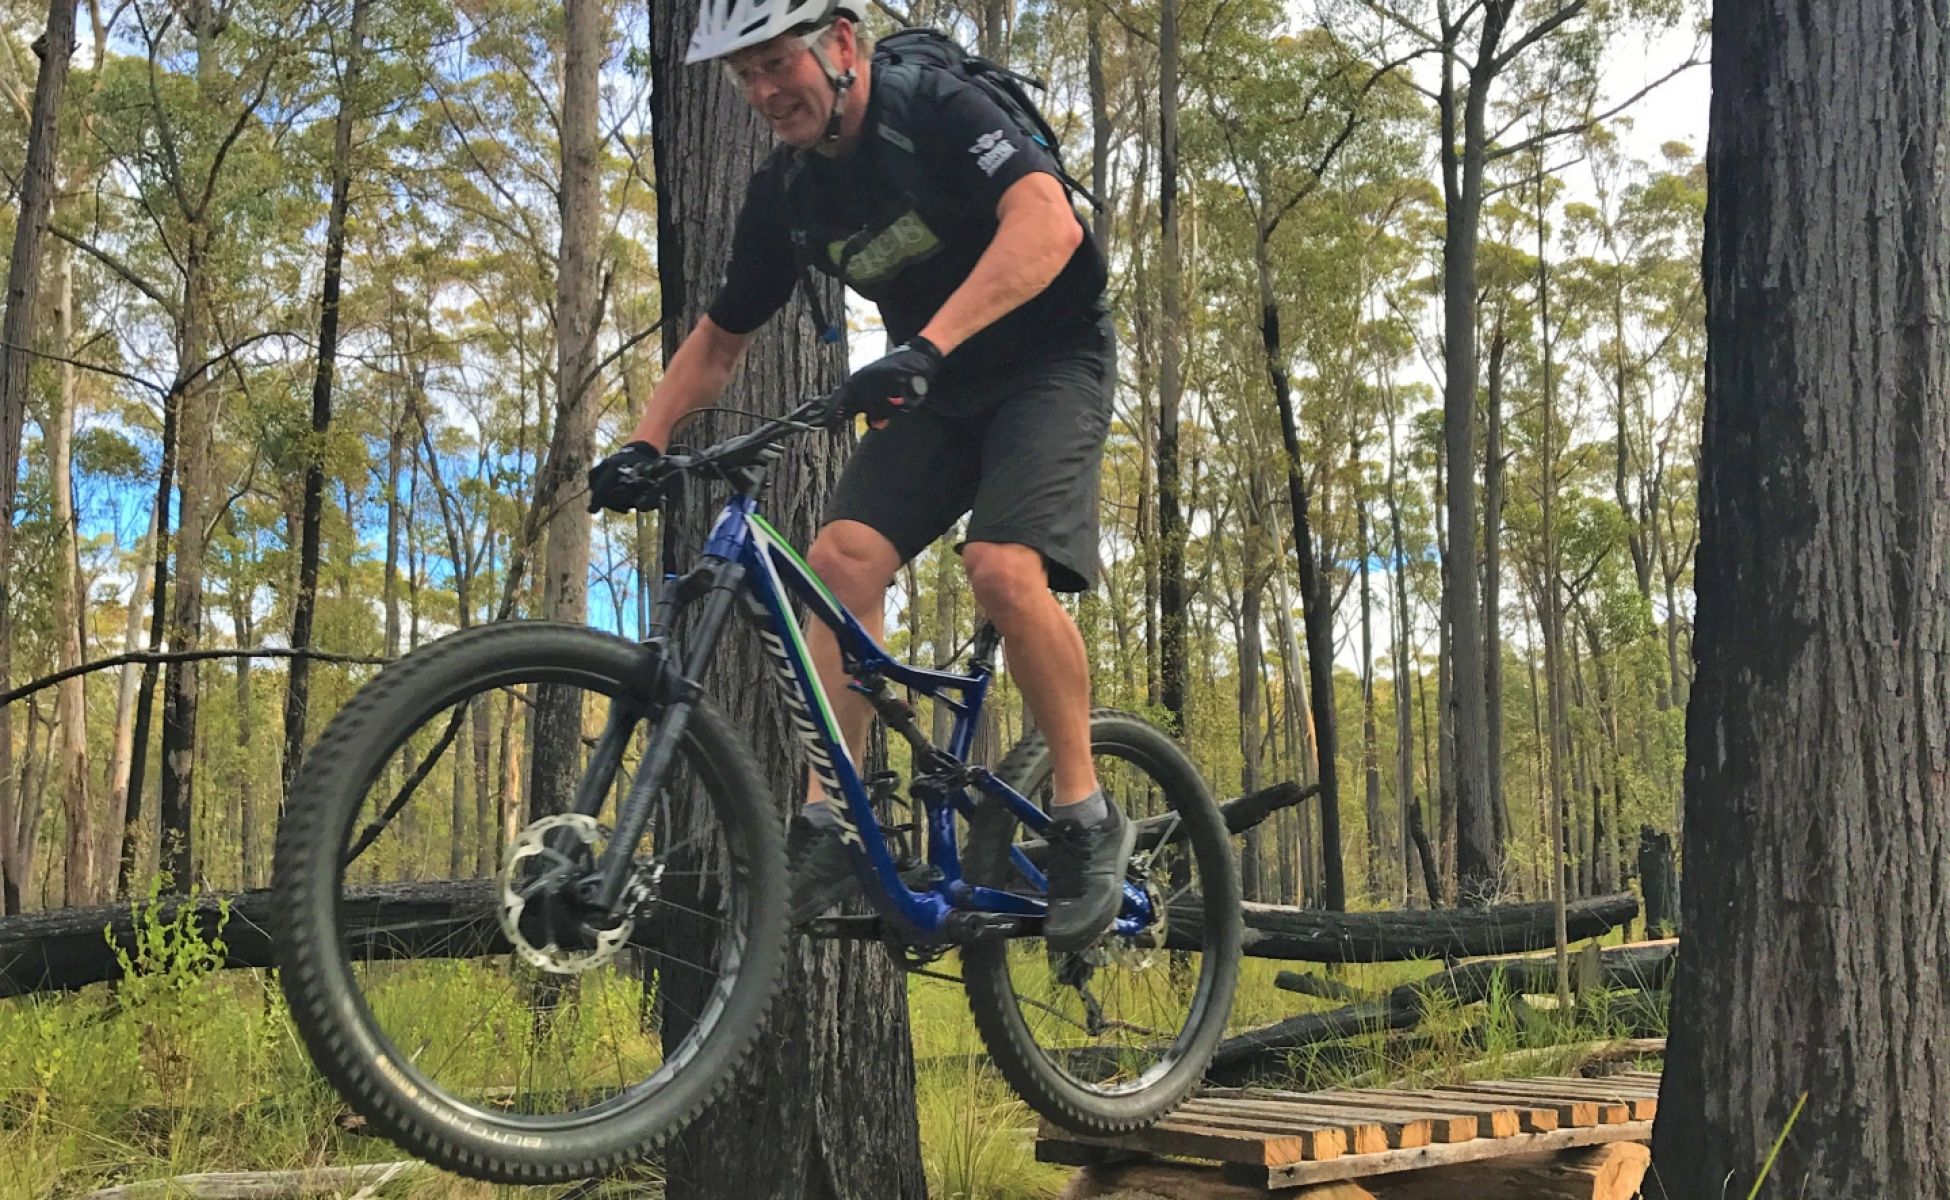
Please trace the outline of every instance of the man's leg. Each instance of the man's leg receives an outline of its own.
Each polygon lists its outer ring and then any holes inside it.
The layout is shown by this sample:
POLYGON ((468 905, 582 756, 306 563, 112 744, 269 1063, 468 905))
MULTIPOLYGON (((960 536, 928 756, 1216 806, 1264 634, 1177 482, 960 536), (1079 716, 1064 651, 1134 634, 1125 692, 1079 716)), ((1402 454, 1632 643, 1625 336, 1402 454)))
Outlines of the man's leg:
POLYGON ((1090 678, 1084 642, 1073 620, 1049 589, 1044 555, 1029 546, 1008 543, 970 542, 963 549, 964 566, 979 605, 1003 636, 1008 667, 1051 751, 1055 779, 1054 806, 1065 807, 1088 798, 1099 787, 1089 746, 1090 678))
MULTIPOLYGON (((885 536, 859 521, 837 520, 822 527, 809 549, 807 564, 870 635, 877 640, 883 637, 885 595, 902 563, 898 550, 885 536)), ((843 741, 856 765, 863 761, 873 711, 865 699, 850 690, 835 634, 822 622, 808 618, 806 642, 817 676, 838 721, 843 741)), ((822 790, 816 776, 808 772, 808 805, 822 799, 822 790)))
POLYGON ((971 541, 964 548, 964 562, 979 603, 1003 635, 1009 666, 1051 751, 1054 779, 1047 865, 1049 908, 1043 932, 1050 947, 1065 952, 1085 949, 1109 928, 1120 906, 1125 868, 1135 844, 1136 827, 1099 788, 1090 749, 1088 664, 1079 630, 1048 589, 1048 568, 1042 552, 1021 544, 971 541))
MULTIPOLYGON (((806 802, 789 828, 787 848, 792 872, 789 923, 796 926, 812 919, 855 892, 853 862, 845 843, 851 823, 842 810, 840 796, 828 805, 816 772, 808 770, 806 802)), ((858 520, 835 520, 822 527, 808 553, 808 564, 864 629, 878 640, 883 633, 885 593, 901 563, 898 551, 886 537, 858 520)), ((815 617, 807 622, 806 647, 840 729, 840 736, 857 768, 863 758, 872 716, 871 705, 850 689, 835 634, 815 617)))

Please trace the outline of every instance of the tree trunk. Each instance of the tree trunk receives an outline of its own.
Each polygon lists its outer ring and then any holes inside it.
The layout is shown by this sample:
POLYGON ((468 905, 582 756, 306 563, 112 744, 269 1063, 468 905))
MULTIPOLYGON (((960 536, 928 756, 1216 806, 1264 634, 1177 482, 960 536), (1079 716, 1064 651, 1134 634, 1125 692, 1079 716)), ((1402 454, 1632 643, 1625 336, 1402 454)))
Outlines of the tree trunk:
MULTIPOLYGON (((594 415, 588 380, 600 325, 601 194, 599 74, 610 21, 600 0, 567 0, 562 103, 561 218, 556 311, 556 408, 547 469, 556 477, 537 486, 567 496, 569 485, 584 478, 592 450, 594 415)), ((529 819, 565 810, 581 767, 582 690, 565 684, 538 687, 530 772, 529 819)), ((544 618, 580 624, 586 617, 592 519, 582 503, 556 504, 547 522, 547 540, 540 580, 544 618)))
POLYGON ((1486 146, 1485 114, 1502 29, 1511 5, 1486 4, 1479 54, 1464 95, 1456 95, 1451 62, 1445 58, 1441 91, 1442 153, 1446 203, 1443 260, 1445 353, 1444 438, 1448 469, 1448 601, 1453 679, 1449 700, 1454 722, 1458 901, 1463 904, 1486 903, 1499 886, 1503 850, 1496 840, 1489 788, 1487 694, 1478 574, 1475 462, 1477 354, 1476 338, 1477 260, 1486 146))
MULTIPOLYGON (((1385 885, 1383 862, 1395 857, 1387 852, 1381 797, 1381 782, 1377 742, 1378 734, 1375 707, 1375 649, 1373 640, 1370 565, 1372 545, 1367 497, 1358 495, 1354 500, 1357 511, 1357 552, 1360 590, 1362 665, 1362 737, 1365 813, 1368 827, 1367 885, 1370 896, 1380 899, 1385 885)), ((1359 458, 1358 445, 1354 457, 1359 458)))
MULTIPOLYGON (((52 511, 56 529, 54 619, 57 670, 68 670, 81 664, 87 615, 78 555, 78 530, 73 502, 72 444, 77 398, 76 367, 61 363, 47 430, 52 511)), ((86 721, 84 676, 77 676, 57 686, 56 713, 65 831, 64 903, 70 906, 99 903, 99 835, 89 793, 90 774, 86 721)), ((57 250, 58 310, 56 345, 63 358, 72 355, 74 344, 73 251, 64 245, 57 250)))
MULTIPOLYGON (((168 611, 165 640, 173 651, 195 650, 201 645, 204 560, 209 541, 206 531, 215 478, 216 386, 201 367, 213 334, 211 304, 205 272, 211 249, 212 230, 204 220, 190 222, 183 265, 182 322, 177 348, 176 402, 180 411, 175 584, 168 611)), ((196 758, 200 664, 192 661, 167 663, 163 673, 163 707, 160 746, 161 768, 158 802, 159 864, 172 891, 184 891, 197 882, 192 822, 196 758)), ((216 68, 214 38, 206 24, 198 33, 199 75, 216 68)))
POLYGON ((1178 0, 1161 0, 1159 32, 1160 108, 1160 191, 1162 325, 1160 343, 1160 394, 1157 449, 1159 540, 1160 701, 1172 733, 1184 735, 1187 692, 1185 557, 1187 531, 1181 507, 1179 445, 1179 411, 1183 387, 1181 370, 1184 318, 1181 294, 1182 271, 1177 199, 1179 164, 1179 65, 1178 0))
POLYGON ((979 53, 993 63, 1006 66, 1008 61, 1007 20, 1010 0, 982 0, 980 37, 978 41, 979 53))
POLYGON ((1492 337, 1487 367, 1484 517, 1483 627, 1489 803, 1496 844, 1501 847, 1509 841, 1509 822, 1502 755, 1503 711, 1501 608, 1501 541, 1505 464, 1502 443, 1502 392, 1507 335, 1499 312, 1492 337))
POLYGON ((1400 895, 1402 906, 1408 906, 1410 883, 1417 851, 1410 838, 1410 804, 1416 803, 1413 771, 1414 731, 1410 695, 1416 675, 1411 660, 1411 617, 1407 585, 1407 555, 1402 531, 1394 405, 1392 383, 1384 380, 1383 391, 1388 398, 1389 464, 1387 495, 1392 542, 1391 575, 1394 591, 1391 638, 1394 643, 1393 689, 1397 734, 1397 801, 1399 828, 1403 831, 1402 846, 1403 889, 1400 895))
POLYGON ((1435 451, 1435 515, 1440 567, 1440 601, 1438 606, 1437 737, 1438 792, 1436 809, 1438 857, 1443 879, 1453 885, 1456 879, 1456 794, 1455 715, 1451 700, 1454 688, 1453 654, 1454 631, 1450 618, 1451 577, 1453 566, 1444 512, 1446 505, 1446 455, 1439 439, 1435 451))
POLYGON ((1848 5, 1716 4, 1705 264, 1708 351, 1694 692, 1687 714, 1684 937, 1654 1150, 1667 1196, 1744 1195, 1792 1118, 1761 1195, 1950 1197, 1950 1162, 1940 1132, 1950 1113, 1941 1065, 1950 1054, 1950 995, 1942 984, 1950 949, 1950 809, 1945 764, 1950 738, 1950 358, 1950 113, 1950 14, 1943 5, 1863 0, 1848 5))
MULTIPOLYGON (((104 893, 108 890, 107 870, 111 862, 118 864, 118 895, 127 896, 128 872, 135 856, 133 840, 137 833, 136 814, 129 805, 137 790, 132 786, 131 772, 135 756, 135 715, 140 683, 147 669, 130 663, 120 670, 112 752, 108 775, 109 799, 105 811, 107 819, 101 846, 104 893)), ((137 553, 137 574, 129 594, 123 653, 133 653, 141 648, 144 602, 155 577, 154 543, 165 535, 161 527, 161 508, 152 506, 148 533, 137 553)))
MULTIPOLYGON (((248 889, 258 886, 267 878, 258 855, 256 771, 251 752, 255 722, 250 657, 240 656, 235 660, 237 765, 232 782, 239 815, 239 857, 241 888, 248 889)), ((235 583, 231 597, 233 620, 239 647, 256 645, 251 589, 240 583, 235 583)))
MULTIPOLYGON (((1280 649, 1280 676, 1282 683, 1282 720, 1291 775, 1306 783, 1314 782, 1315 763, 1310 738, 1305 735, 1307 706, 1303 657, 1291 618, 1292 605, 1284 571, 1276 565, 1272 576, 1277 600, 1276 623, 1280 649)), ((1282 850, 1283 888, 1281 902, 1294 905, 1315 892, 1312 827, 1306 807, 1293 815, 1294 837, 1282 850)))
POLYGON ((1112 212, 1110 208, 1109 178, 1113 131, 1109 113, 1103 64, 1102 13, 1096 6, 1089 6, 1087 16, 1087 82, 1092 124, 1092 161, 1091 188, 1102 202, 1093 212, 1093 233, 1095 241, 1108 258, 1111 252, 1112 212))
MULTIPOLYGON (((75 40, 76 5, 72 0, 50 0, 44 34, 37 44, 40 60, 32 102, 25 160, 20 179, 14 238, 7 274, 4 317, 0 317, 0 690, 11 684, 12 617, 10 600, 14 510, 21 444, 27 404, 31 345, 35 341, 41 236, 51 213, 61 127, 59 116, 75 40)), ((0 705, 0 899, 8 913, 18 911, 25 880, 16 876, 17 857, 32 850, 13 845, 18 799, 13 790, 12 716, 9 708, 0 705)))
MULTIPOLYGON (((369 0, 353 0, 349 21, 349 41, 341 94, 334 129, 332 194, 327 226, 317 355, 312 388, 312 440, 305 471, 291 645, 301 649, 310 648, 315 614, 324 494, 323 441, 331 423, 345 231, 349 206, 355 98, 364 63, 363 33, 369 0)), ((284 707, 284 740, 281 768, 280 812, 287 800, 306 742, 309 696, 309 660, 300 656, 290 661, 284 707)))
MULTIPOLYGON (((670 1200, 725 1196, 819 1200, 894 1200, 926 1194, 919 1148, 905 979, 879 945, 797 938, 789 947, 785 977, 769 1029, 726 1097, 686 1128, 665 1158, 670 1200)), ((770 146, 760 122, 717 72, 684 68, 680 60, 698 11, 688 0, 657 0, 652 18, 666 34, 654 48, 654 145, 658 193, 658 258, 667 356, 707 306, 729 249, 737 195, 770 146)), ((736 625, 727 632, 706 688, 749 735, 772 796, 795 809, 804 791, 803 761, 784 734, 789 725, 759 640, 736 625)), ((753 339, 727 405, 777 413, 794 397, 828 389, 844 374, 843 350, 817 342, 798 300, 753 339)), ((772 520, 785 536, 802 545, 837 475, 839 456, 830 437, 799 440, 774 468, 767 496, 772 520)), ((684 546, 699 545, 714 511, 699 488, 675 520, 684 546)), ((694 434, 699 443, 747 425, 704 416, 694 434)), ((838 288, 829 288, 824 302, 838 305, 838 288)))
MULTIPOLYGON (((1261 711, 1262 603, 1265 581, 1261 538, 1255 533, 1247 533, 1248 555, 1243 583, 1238 630, 1238 688, 1242 794, 1252 794, 1260 788, 1261 754, 1261 711)), ((1250 902, 1262 899, 1261 872, 1263 839, 1258 826, 1246 830, 1241 845, 1242 897, 1250 902)))
POLYGON ((401 634, 399 591, 399 560, 402 536, 402 511, 400 489, 402 442, 405 436, 406 421, 396 405, 388 430, 384 489, 386 513, 386 527, 382 573, 381 602, 383 613, 383 643, 385 656, 393 658, 400 656, 401 634))
POLYGON ((1329 910, 1342 911, 1346 905, 1340 835, 1336 720, 1332 683, 1333 641, 1330 587, 1321 575, 1314 546, 1310 516, 1310 490, 1303 470, 1297 423, 1280 326, 1280 311, 1273 283, 1267 232, 1262 225, 1255 243, 1260 294, 1262 347, 1280 421, 1286 460, 1286 481, 1303 610, 1318 778, 1322 788, 1320 808, 1323 902, 1329 910))

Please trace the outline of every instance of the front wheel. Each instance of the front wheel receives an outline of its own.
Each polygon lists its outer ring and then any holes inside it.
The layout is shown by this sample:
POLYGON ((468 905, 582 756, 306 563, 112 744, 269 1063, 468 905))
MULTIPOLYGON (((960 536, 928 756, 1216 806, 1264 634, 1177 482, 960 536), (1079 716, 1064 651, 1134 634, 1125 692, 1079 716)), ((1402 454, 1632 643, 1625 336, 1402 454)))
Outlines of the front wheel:
POLYGON ((317 1066, 360 1114, 410 1152, 456 1172, 503 1183, 541 1184, 603 1174, 640 1159, 724 1090, 757 1035, 783 964, 785 881, 781 830, 747 750, 707 702, 693 710, 634 856, 630 899, 621 920, 592 919, 560 898, 591 868, 659 718, 645 716, 649 654, 644 647, 585 627, 520 621, 468 630, 423 647, 381 672, 350 700, 307 755, 278 834, 274 886, 280 912, 279 974, 294 1019, 317 1066), (571 813, 579 779, 591 769, 586 816, 571 813))
MULTIPOLYGON (((1035 938, 964 946, 963 976, 977 1030, 1005 1078, 1032 1108, 1058 1125, 1082 1134, 1113 1135, 1156 1121, 1180 1103, 1200 1079, 1225 1030, 1240 969, 1242 932, 1241 899, 1233 852, 1221 814, 1201 776, 1179 745, 1161 730, 1133 714, 1100 708, 1091 717, 1092 754, 1105 791, 1142 830, 1127 877, 1146 889, 1165 914, 1162 924, 1138 938, 1111 936, 1082 954, 1056 954, 1035 938)), ((1010 845, 1033 837, 1005 812, 986 809, 971 825, 965 865, 971 881, 1042 898, 1009 863, 1010 845)), ((999 764, 997 776, 1031 800, 1048 806, 1053 773, 1048 747, 1040 734, 1031 734, 999 764)))

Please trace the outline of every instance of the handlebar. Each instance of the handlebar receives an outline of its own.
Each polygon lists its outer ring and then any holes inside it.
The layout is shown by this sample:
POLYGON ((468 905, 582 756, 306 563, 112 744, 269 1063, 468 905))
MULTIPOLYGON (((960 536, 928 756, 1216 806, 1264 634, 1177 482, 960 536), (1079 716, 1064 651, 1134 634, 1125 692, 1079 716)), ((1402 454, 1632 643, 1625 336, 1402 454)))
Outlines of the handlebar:
POLYGON ((647 481, 659 483, 706 468, 727 472, 755 466, 766 460, 776 445, 795 433, 820 431, 831 426, 836 395, 808 398, 787 414, 770 420, 755 430, 726 439, 711 446, 685 453, 666 453, 656 462, 647 481))

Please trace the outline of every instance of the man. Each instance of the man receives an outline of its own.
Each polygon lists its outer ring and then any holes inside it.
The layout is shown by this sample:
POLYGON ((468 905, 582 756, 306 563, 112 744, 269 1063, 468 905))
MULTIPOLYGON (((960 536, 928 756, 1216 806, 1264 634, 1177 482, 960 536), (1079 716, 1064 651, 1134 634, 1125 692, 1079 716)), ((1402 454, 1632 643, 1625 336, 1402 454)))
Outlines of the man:
MULTIPOLYGON (((807 558, 823 582, 877 639, 882 635, 885 594, 900 567, 972 511, 962 558, 976 600, 1003 635, 1011 671, 1052 751, 1054 777, 1047 942, 1061 951, 1089 946, 1114 920, 1136 828, 1100 790, 1089 748, 1089 670, 1080 633, 1050 590, 1085 591, 1096 581, 1099 471, 1115 379, 1113 338, 1103 313, 1104 261, 1072 207, 1054 161, 980 88, 946 69, 893 66, 878 83, 849 0, 706 0, 687 62, 718 61, 783 144, 750 181, 722 291, 673 356, 628 445, 590 470, 591 506, 624 511, 657 503, 626 481, 659 456, 678 420, 721 396, 752 332, 785 304, 808 263, 877 301, 894 350, 850 377, 840 393, 847 414, 865 413, 871 426, 844 471, 807 558), (920 117, 899 130, 879 119, 896 103, 920 117)), ((794 925, 842 900, 855 880, 836 816, 812 779, 807 804, 791 829, 794 925)), ((849 689, 834 636, 813 621, 807 644, 853 760, 860 761, 872 713, 849 689)))

